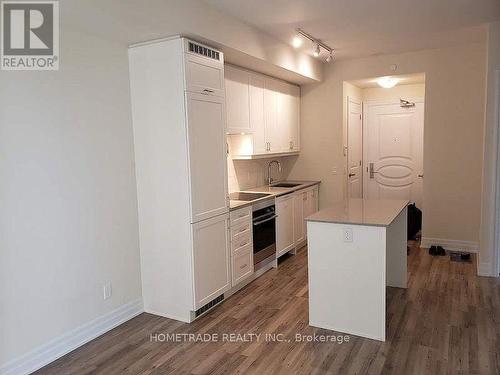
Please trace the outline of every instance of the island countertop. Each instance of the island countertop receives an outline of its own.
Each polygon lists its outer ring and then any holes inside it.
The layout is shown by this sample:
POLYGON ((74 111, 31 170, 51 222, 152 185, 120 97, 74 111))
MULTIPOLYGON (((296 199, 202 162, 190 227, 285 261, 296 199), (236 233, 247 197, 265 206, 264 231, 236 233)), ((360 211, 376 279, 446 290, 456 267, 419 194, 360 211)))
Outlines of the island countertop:
POLYGON ((404 208, 409 204, 409 200, 380 200, 358 199, 347 199, 336 202, 331 206, 321 210, 307 217, 305 221, 322 222, 344 224, 364 225, 373 226, 389 226, 404 208))

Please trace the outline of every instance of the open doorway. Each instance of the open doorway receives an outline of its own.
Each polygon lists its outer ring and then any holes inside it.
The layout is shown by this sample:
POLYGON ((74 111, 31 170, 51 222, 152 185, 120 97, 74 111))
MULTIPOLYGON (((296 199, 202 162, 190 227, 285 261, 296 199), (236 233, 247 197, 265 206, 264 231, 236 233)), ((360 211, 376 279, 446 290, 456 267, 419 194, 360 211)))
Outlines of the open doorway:
POLYGON ((344 82, 344 104, 345 186, 346 196, 352 198, 379 199, 408 199, 423 211, 423 185, 424 181, 423 160, 423 144, 425 97, 425 74, 418 74, 371 78, 344 82))

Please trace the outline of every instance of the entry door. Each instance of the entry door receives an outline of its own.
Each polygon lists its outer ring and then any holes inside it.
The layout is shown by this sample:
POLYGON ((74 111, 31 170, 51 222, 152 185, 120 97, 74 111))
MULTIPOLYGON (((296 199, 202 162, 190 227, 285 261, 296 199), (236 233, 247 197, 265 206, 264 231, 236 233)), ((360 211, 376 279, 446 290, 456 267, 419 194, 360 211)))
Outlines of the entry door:
POLYGON ((348 168, 348 193, 350 198, 362 198, 362 137, 361 102, 360 102, 353 98, 348 98, 347 140, 348 146, 347 156, 348 168))
POLYGON ((364 128, 365 160, 364 166, 365 184, 365 198, 372 199, 406 199, 416 203, 417 207, 422 208, 423 148, 424 101, 417 100, 414 107, 401 107, 399 102, 395 103, 366 103, 365 107, 366 119, 364 128))

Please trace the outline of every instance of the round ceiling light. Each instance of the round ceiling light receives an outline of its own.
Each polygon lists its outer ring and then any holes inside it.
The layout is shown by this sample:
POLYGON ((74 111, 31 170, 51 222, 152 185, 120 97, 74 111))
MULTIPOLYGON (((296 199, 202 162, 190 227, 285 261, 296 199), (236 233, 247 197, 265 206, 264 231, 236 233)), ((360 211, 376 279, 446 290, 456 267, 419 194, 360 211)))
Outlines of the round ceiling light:
POLYGON ((377 78, 377 83, 380 87, 385 88, 391 88, 395 86, 399 81, 397 78, 394 78, 389 76, 385 76, 378 79, 377 78))

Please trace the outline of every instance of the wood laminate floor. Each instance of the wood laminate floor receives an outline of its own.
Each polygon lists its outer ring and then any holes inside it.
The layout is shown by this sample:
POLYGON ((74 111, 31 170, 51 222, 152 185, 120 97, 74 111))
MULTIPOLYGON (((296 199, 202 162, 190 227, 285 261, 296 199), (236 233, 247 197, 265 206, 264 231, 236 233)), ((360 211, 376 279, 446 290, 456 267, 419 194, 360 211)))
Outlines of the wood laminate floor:
POLYGON ((307 255, 305 250, 284 260, 278 269, 270 271, 227 300, 207 315, 190 325, 144 313, 65 356, 37 372, 41 374, 296 374, 500 374, 500 281, 495 278, 475 277, 475 263, 452 263, 448 257, 432 257, 416 246, 411 248, 409 256, 409 286, 407 290, 388 288, 387 311, 387 339, 386 343, 350 336, 349 343, 295 341, 296 334, 330 337, 339 333, 308 327, 307 255), (168 333, 218 334, 216 342, 156 342, 149 336, 168 333), (260 339, 232 342, 230 337, 223 338, 223 334, 261 334, 260 339), (266 340, 264 334, 276 334, 266 340))

